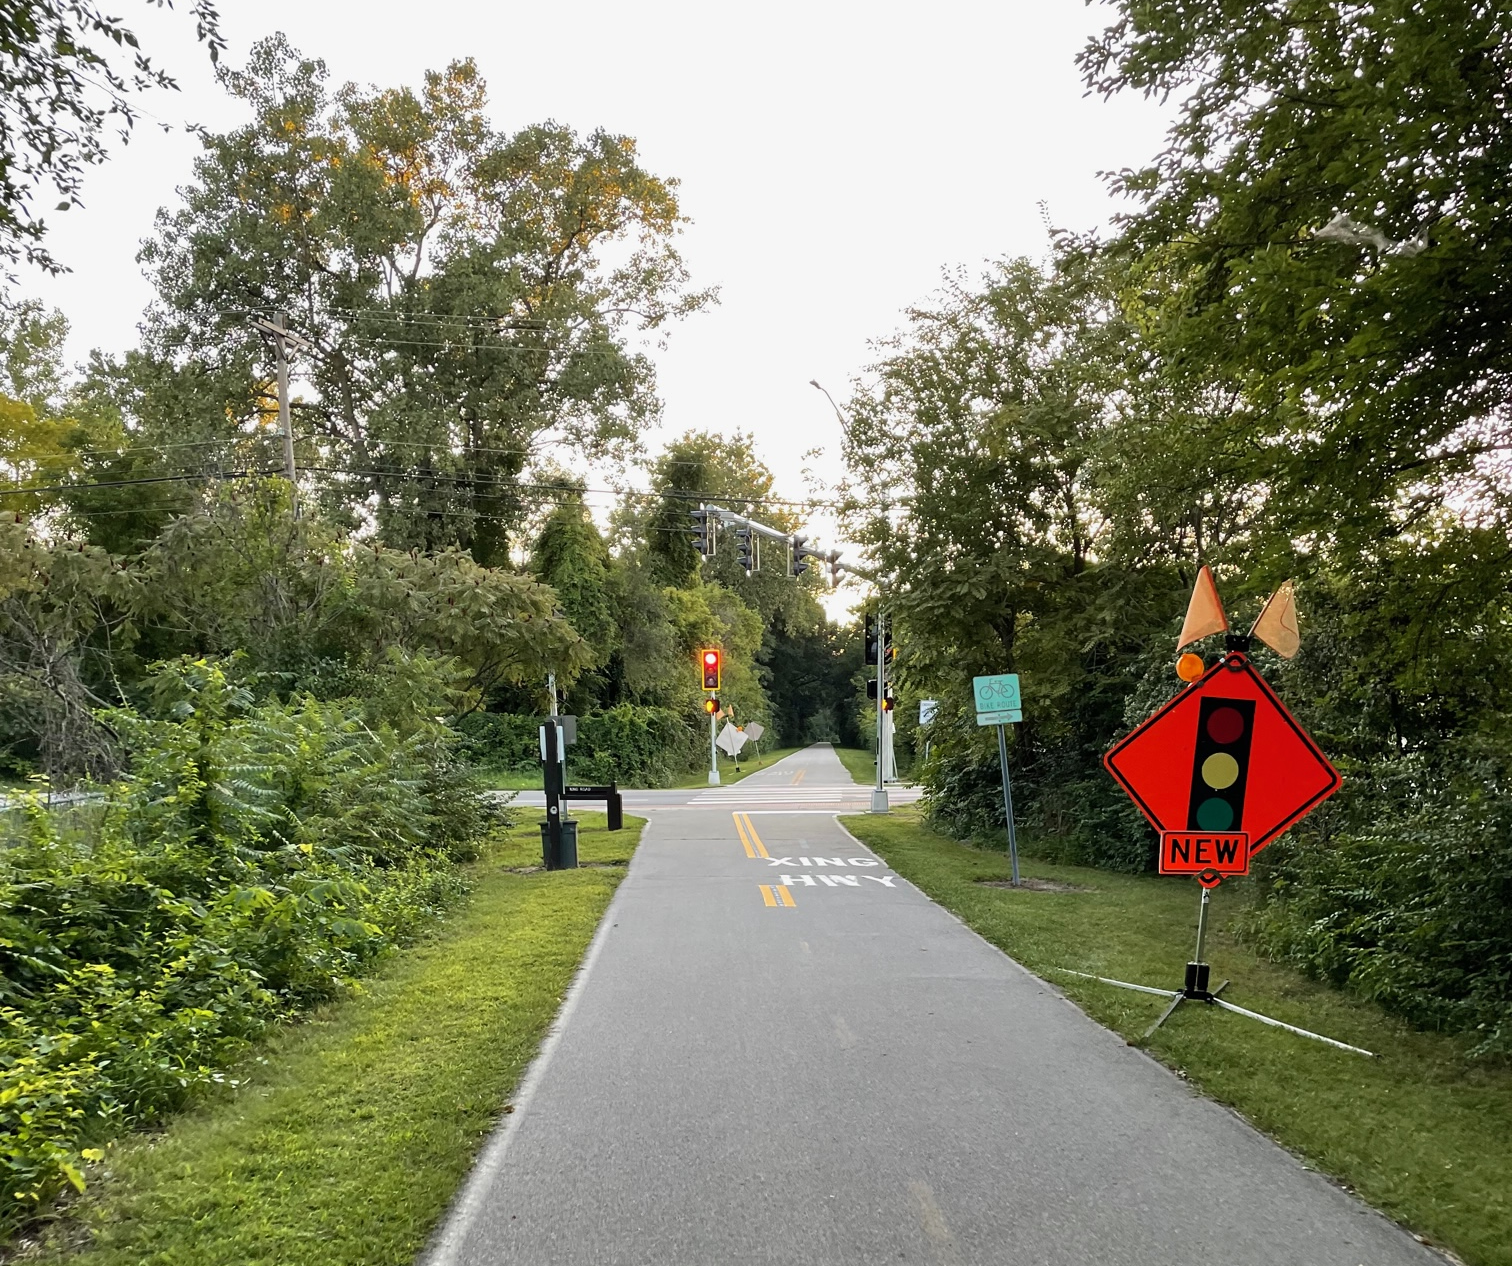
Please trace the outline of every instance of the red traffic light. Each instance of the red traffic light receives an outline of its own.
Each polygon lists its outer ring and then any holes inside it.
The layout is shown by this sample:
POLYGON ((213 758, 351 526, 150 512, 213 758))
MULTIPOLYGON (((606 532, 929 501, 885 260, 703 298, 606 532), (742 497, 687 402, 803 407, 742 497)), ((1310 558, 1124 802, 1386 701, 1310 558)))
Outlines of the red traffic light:
POLYGON ((706 690, 719 690, 721 682, 721 671, 722 651, 711 648, 701 651, 702 688, 706 690))
POLYGON ((709 697, 704 700, 704 710, 711 715, 718 713, 721 707, 720 702, 716 697, 709 697))

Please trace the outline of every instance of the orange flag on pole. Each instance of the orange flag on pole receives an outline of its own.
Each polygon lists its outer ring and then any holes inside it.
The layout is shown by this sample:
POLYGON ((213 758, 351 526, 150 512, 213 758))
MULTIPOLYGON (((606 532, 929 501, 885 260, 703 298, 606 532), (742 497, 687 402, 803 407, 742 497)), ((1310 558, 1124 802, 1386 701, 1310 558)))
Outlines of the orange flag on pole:
POLYGON ((1204 564, 1199 571, 1178 642, 1177 650, 1210 634, 1226 630, 1230 627, 1210 568, 1204 564))
POLYGON ((1251 630, 1251 637, 1257 637, 1284 658, 1289 659, 1296 655, 1300 642, 1299 629, 1292 581, 1286 581, 1268 600, 1251 630))

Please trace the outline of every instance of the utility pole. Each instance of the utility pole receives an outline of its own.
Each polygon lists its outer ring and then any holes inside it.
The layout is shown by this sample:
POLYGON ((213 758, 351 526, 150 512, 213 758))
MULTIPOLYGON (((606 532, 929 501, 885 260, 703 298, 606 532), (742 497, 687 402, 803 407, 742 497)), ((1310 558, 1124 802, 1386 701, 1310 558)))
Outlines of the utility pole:
POLYGON ((279 425, 282 438, 286 478, 291 484, 291 501, 294 518, 300 518, 296 468, 289 398, 288 365, 288 353, 290 349, 308 351, 312 347, 309 342, 289 330, 287 313, 280 311, 274 313, 272 319, 253 317, 252 326, 272 336, 276 353, 279 425))
POLYGON ((876 782, 872 795, 871 812, 885 814, 889 813, 888 798, 884 783, 884 765, 885 759, 884 736, 886 685, 887 642, 885 613, 879 605, 876 627, 877 661, 876 768, 876 782))

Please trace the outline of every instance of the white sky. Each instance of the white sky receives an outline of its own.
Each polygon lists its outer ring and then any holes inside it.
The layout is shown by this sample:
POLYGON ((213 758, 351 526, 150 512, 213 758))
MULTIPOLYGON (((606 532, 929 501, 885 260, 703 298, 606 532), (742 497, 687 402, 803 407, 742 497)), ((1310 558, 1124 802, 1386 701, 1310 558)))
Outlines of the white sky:
MULTIPOLYGON (((676 327, 659 359, 666 432, 751 430, 784 496, 805 496, 802 454, 816 446, 826 452, 814 469, 824 479, 838 476, 839 426, 825 398, 807 384, 815 377, 841 400, 871 358, 867 341, 896 329, 905 307, 928 297, 944 268, 976 268, 992 257, 1046 252, 1041 199, 1055 224, 1080 231, 1104 224, 1116 210, 1097 172, 1146 162, 1159 148, 1166 112, 1136 97, 1086 98, 1072 59, 1089 35, 1107 25, 1108 10, 1073 0, 937 0, 934 4, 772 0, 761 5, 585 0, 571 6, 452 0, 397 4, 379 0, 222 0, 229 61, 238 65, 255 38, 282 29, 299 51, 326 59, 333 80, 418 85, 424 70, 472 55, 489 83, 494 123, 509 130, 549 117, 585 131, 599 125, 636 137, 648 169, 680 179, 683 208, 693 221, 681 244, 696 284, 721 287, 721 305, 676 327)), ((49 247, 75 271, 60 279, 24 274, 21 289, 63 309, 73 323, 73 353, 128 348, 149 293, 134 256, 157 211, 189 177, 198 144, 180 129, 165 135, 154 121, 233 127, 243 119, 217 86, 188 19, 123 2, 115 9, 132 21, 147 51, 180 79, 182 93, 153 95, 133 140, 87 180, 84 209, 53 216, 49 247)), ((828 544, 833 530, 818 516, 814 526, 828 544)))

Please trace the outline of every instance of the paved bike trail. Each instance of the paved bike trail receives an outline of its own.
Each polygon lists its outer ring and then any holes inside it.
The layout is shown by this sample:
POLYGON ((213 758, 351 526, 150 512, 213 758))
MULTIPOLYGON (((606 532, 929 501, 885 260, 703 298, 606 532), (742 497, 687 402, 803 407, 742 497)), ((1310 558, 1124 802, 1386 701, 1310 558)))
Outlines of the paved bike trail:
POLYGON ((655 813, 549 1041, 427 1255, 428 1266, 712 1266, 719 1263, 841 1264, 934 1263, 938 1266, 1423 1266, 1443 1260, 1093 1021, 890 871, 829 814, 795 798, 797 788, 850 781, 829 747, 812 747, 745 781, 745 811, 722 798, 655 813))

